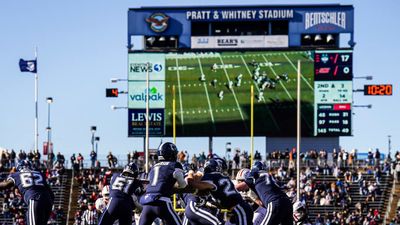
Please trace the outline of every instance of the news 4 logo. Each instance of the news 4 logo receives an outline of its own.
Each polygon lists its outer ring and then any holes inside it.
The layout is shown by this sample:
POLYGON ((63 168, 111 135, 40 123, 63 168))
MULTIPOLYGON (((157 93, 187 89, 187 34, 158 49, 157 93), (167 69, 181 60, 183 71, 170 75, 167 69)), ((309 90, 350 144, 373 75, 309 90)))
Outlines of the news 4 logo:
POLYGON ((162 13, 155 13, 145 20, 150 24, 151 31, 152 30, 158 33, 162 32, 166 30, 168 26, 168 22, 169 18, 168 16, 162 13))
POLYGON ((152 65, 151 62, 148 66, 147 63, 131 63, 130 66, 130 72, 138 73, 155 72, 161 72, 163 69, 163 65, 157 63, 152 65))
POLYGON ((154 64, 153 69, 155 70, 153 71, 160 72, 161 72, 163 68, 164 67, 160 64, 154 64))

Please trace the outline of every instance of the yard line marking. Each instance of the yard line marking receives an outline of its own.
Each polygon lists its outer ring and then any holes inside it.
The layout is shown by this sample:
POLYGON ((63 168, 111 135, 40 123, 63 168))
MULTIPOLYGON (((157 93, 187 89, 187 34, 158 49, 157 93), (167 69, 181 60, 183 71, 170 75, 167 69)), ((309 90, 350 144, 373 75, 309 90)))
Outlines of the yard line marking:
MULTIPOLYGON (((252 74, 251 71, 248 66, 243 57, 242 55, 241 57, 242 61, 246 68, 250 76, 250 79, 252 79, 255 86, 256 87, 258 92, 259 92, 259 88, 257 83, 252 78, 252 74)), ((270 116, 276 128, 280 131, 280 128, 275 119, 273 115, 269 109, 267 104, 264 98, 263 101, 266 105, 268 113, 270 116)), ((251 83, 250 81, 249 83, 251 83)))
MULTIPOLYGON (((183 130, 184 124, 183 110, 182 99, 181 89, 180 80, 180 75, 179 70, 177 70, 177 74, 178 86, 179 97, 181 116, 182 128, 183 130)), ((176 65, 178 68, 178 58, 176 58, 176 65)))
MULTIPOLYGON (((206 95, 209 108, 209 110, 210 114, 214 129, 215 131, 215 125, 213 113, 211 104, 208 91, 207 86, 204 81, 203 84, 205 91, 206 95)), ((199 57, 197 58, 198 60, 199 65, 201 73, 202 74, 204 74, 203 71, 201 62, 199 57)))
MULTIPOLYGON (((292 62, 287 56, 285 53, 284 56, 291 65, 295 70, 297 72, 298 70, 296 66, 295 68, 295 66, 292 62)), ((311 90, 315 90, 314 89, 311 85, 303 75, 304 74, 300 74, 301 76, 301 77, 311 89, 311 90)))
MULTIPOLYGON (((289 97, 292 101, 294 101, 293 97, 292 97, 286 88, 281 80, 279 80, 279 82, 289 97)), ((269 67, 275 76, 277 76, 277 75, 274 69, 270 66, 269 67)), ((266 63, 268 63, 268 61, 264 55, 263 56, 263 57, 266 63)))
MULTIPOLYGON (((240 106, 235 93, 234 89, 232 87, 232 92, 237 105, 237 107, 239 110, 240 115, 243 121, 244 122, 244 117, 241 110, 240 106)), ((226 77, 228 81, 229 83, 230 81, 230 80, 227 72, 225 66, 223 66, 223 69, 225 73, 226 77)), ((219 57, 222 64, 223 65, 225 65, 223 61, 221 56, 219 57)), ((244 123, 244 125, 247 131, 247 125, 244 123)))

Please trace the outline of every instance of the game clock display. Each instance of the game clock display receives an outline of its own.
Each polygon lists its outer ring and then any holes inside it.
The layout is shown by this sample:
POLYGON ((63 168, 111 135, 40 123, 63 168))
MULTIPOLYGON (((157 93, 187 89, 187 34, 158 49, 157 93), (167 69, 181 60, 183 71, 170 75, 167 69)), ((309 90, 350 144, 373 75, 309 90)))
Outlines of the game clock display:
POLYGON ((393 91, 392 89, 392 85, 390 84, 382 84, 380 85, 364 85, 364 95, 379 96, 391 96, 393 91))

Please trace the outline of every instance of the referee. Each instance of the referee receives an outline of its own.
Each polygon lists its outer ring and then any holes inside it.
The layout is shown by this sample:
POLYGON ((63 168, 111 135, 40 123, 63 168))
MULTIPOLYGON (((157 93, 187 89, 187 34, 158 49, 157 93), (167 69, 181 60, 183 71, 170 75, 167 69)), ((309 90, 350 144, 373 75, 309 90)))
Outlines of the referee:
POLYGON ((81 225, 97 225, 98 223, 98 214, 93 202, 89 202, 88 205, 88 209, 83 212, 82 217, 81 216, 82 221, 81 225))

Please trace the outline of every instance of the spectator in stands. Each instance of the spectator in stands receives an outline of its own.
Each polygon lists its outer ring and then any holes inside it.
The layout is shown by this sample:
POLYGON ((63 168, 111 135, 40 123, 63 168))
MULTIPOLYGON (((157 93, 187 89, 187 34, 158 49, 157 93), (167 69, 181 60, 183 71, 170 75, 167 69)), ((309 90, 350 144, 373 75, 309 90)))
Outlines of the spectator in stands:
POLYGON ((240 151, 236 151, 235 155, 233 159, 234 162, 233 167, 235 169, 239 169, 240 167, 239 168, 240 162, 240 151))
POLYGON ((70 158, 71 166, 73 169, 74 162, 75 164, 76 158, 75 154, 74 152, 70 158))
POLYGON ((65 160, 65 159, 64 155, 59 152, 58 152, 56 156, 56 161, 63 166, 64 166, 65 160))
POLYGON ((10 167, 15 167, 16 163, 16 160, 15 162, 16 158, 16 154, 14 150, 15 149, 12 149, 10 155, 10 167))
POLYGON ((95 168, 95 164, 97 159, 97 154, 93 149, 90 154, 91 166, 91 168, 95 168))
POLYGON ((396 182, 399 182, 400 180, 400 162, 397 162, 395 166, 395 178, 396 182))
POLYGON ((78 153, 77 159, 75 160, 77 160, 79 165, 79 169, 83 169, 84 168, 83 161, 84 163, 84 158, 82 154, 80 153, 78 153))
POLYGON ((374 176, 375 180, 378 185, 380 185, 381 177, 381 172, 379 166, 377 166, 376 168, 375 166, 374 176))
POLYGON ((108 155, 107 154, 107 159, 109 167, 109 168, 113 168, 115 167, 115 163, 113 162, 115 162, 114 158, 115 158, 111 151, 110 151, 108 155))
POLYGON ((20 151, 18 155, 18 161, 25 160, 27 157, 26 152, 25 154, 25 150, 24 152, 21 148, 20 151))
POLYGON ((381 156, 380 152, 378 148, 376 148, 374 156, 375 160, 375 165, 376 167, 379 166, 380 162, 380 158, 381 156))
POLYGON ((53 166, 53 164, 55 156, 53 152, 51 150, 48 154, 48 158, 47 156, 48 160, 48 162, 47 162, 49 167, 52 168, 53 166))
POLYGON ((367 156, 368 165, 372 166, 373 164, 374 166, 374 157, 372 156, 374 156, 372 152, 372 151, 371 147, 368 152, 368 158, 367 156))
POLYGON ((261 161, 262 159, 262 155, 261 157, 260 151, 259 153, 257 149, 256 152, 254 155, 254 160, 257 161, 261 161))

